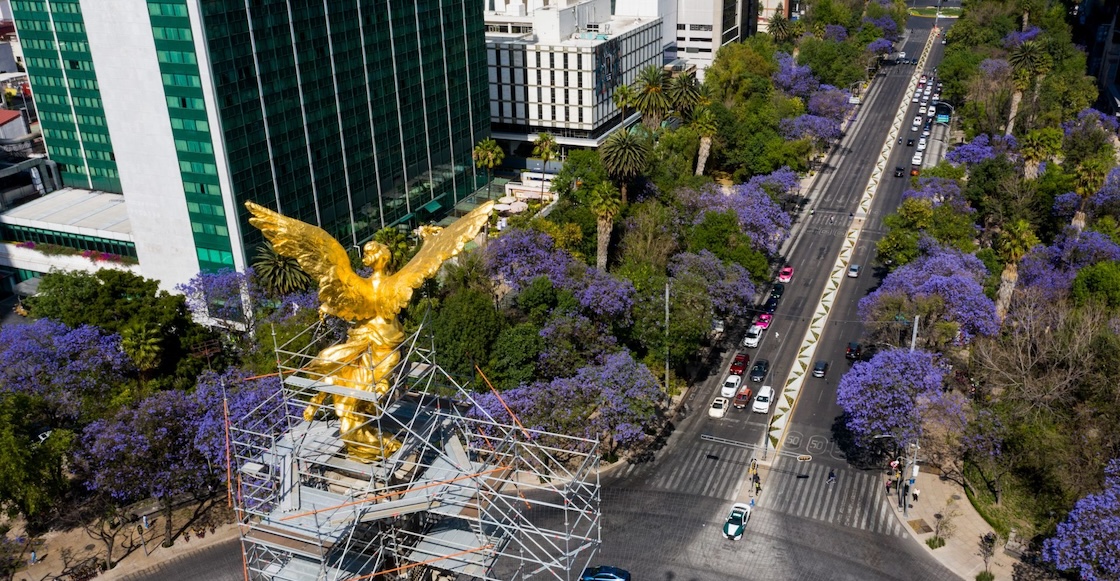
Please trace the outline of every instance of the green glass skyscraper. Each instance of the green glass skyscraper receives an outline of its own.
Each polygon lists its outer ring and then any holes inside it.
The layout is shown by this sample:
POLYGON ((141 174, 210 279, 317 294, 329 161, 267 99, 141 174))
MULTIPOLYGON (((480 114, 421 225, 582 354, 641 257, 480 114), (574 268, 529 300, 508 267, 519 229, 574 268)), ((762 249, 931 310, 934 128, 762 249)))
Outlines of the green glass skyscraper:
POLYGON ((383 226, 436 219, 475 189, 477 175, 470 158, 473 145, 490 133, 482 4, 450 0, 13 0, 12 6, 50 157, 58 163, 65 185, 124 194, 142 272, 169 285, 185 282, 200 270, 242 269, 261 237, 248 223, 242 202, 248 199, 325 228, 345 244, 360 244, 383 226))

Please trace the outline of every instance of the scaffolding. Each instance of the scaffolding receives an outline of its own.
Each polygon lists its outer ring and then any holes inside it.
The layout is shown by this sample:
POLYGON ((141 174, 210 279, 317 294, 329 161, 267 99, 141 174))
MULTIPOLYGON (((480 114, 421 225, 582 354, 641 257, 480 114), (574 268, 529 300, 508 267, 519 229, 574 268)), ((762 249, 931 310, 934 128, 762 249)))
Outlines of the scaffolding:
POLYGON ((597 441, 525 428, 509 412, 497 417, 474 405, 476 397, 435 364, 429 338, 422 348, 423 328, 410 336, 398 348, 400 357, 385 397, 332 385, 305 371, 325 342, 325 326, 320 322, 276 349, 282 388, 259 407, 232 422, 231 434, 242 545, 248 579, 277 581, 393 579, 415 581, 478 579, 500 581, 527 579, 575 580, 590 562, 601 544, 600 498, 597 441), (325 405, 312 421, 305 421, 303 412, 314 396, 320 392, 372 402, 367 425, 398 439, 401 449, 375 462, 363 462, 350 455, 339 434, 339 422, 325 405))

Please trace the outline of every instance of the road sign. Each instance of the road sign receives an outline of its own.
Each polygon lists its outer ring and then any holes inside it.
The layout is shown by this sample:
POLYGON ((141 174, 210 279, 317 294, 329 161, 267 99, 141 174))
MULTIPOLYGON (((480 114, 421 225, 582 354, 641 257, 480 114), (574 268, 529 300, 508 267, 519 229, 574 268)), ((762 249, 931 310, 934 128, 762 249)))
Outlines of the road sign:
POLYGON ((807 462, 812 460, 812 456, 810 455, 805 454, 797 456, 797 461, 800 462, 807 462))
POLYGON ((949 119, 949 115, 938 114, 935 119, 937 123, 948 123, 950 118, 949 119))

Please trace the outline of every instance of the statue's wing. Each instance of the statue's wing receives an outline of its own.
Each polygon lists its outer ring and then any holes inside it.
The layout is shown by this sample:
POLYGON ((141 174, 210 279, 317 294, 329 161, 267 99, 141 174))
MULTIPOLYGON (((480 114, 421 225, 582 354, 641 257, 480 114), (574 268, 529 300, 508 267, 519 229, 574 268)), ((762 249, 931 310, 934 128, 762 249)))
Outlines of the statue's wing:
POLYGON ((494 202, 488 201, 445 228, 432 232, 420 229, 424 240, 423 245, 410 262, 386 280, 382 288, 391 295, 387 299, 398 308, 404 308, 408 303, 414 289, 419 287, 425 280, 436 274, 443 263, 448 259, 458 254, 467 242, 475 237, 486 223, 493 208, 494 202))
POLYGON ((297 260, 301 268, 318 282, 320 300, 325 311, 344 319, 355 320, 367 319, 375 314, 371 282, 357 275, 351 267, 350 260, 343 246, 321 228, 282 215, 252 202, 246 202, 246 206, 254 216, 249 219, 250 224, 260 229, 266 238, 271 241, 277 253, 297 260))

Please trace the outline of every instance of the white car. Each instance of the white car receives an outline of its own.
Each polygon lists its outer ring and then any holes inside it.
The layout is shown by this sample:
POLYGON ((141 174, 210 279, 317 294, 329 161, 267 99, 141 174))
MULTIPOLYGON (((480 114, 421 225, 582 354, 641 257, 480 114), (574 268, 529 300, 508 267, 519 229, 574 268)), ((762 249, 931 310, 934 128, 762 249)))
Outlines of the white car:
POLYGON ((743 343, 746 348, 757 348, 761 340, 763 332, 763 328, 755 323, 748 329, 743 343))
POLYGON ((918 153, 913 156, 911 161, 911 165, 918 166, 922 165, 922 159, 923 157, 921 153, 918 153))
POLYGON ((769 411, 774 395, 774 389, 770 386, 764 386, 759 389, 752 406, 752 412, 767 414, 769 411))
POLYGON ((922 115, 918 114, 920 115, 915 116, 912 125, 916 127, 921 126, 923 119, 922 115))
POLYGON ((739 375, 728 375, 721 387, 720 394, 722 397, 731 398, 735 396, 741 384, 742 377, 739 375))
POLYGON ((730 540, 740 540, 743 536, 746 526, 751 514, 751 509, 750 505, 743 503, 735 503, 732 508, 726 519, 723 529, 723 535, 730 540))
POLYGON ((930 105, 926 111, 926 115, 930 117, 934 117, 936 114, 936 108, 934 105, 930 105))
POLYGON ((858 278, 861 268, 859 264, 851 264, 848 269, 847 273, 847 277, 852 278, 858 278))
POLYGON ((721 397, 714 399, 708 411, 708 415, 713 418, 721 418, 725 417, 728 405, 728 399, 721 397))
POLYGON ((923 137, 919 139, 917 146, 917 151, 921 152, 925 150, 927 146, 927 138, 923 137))

